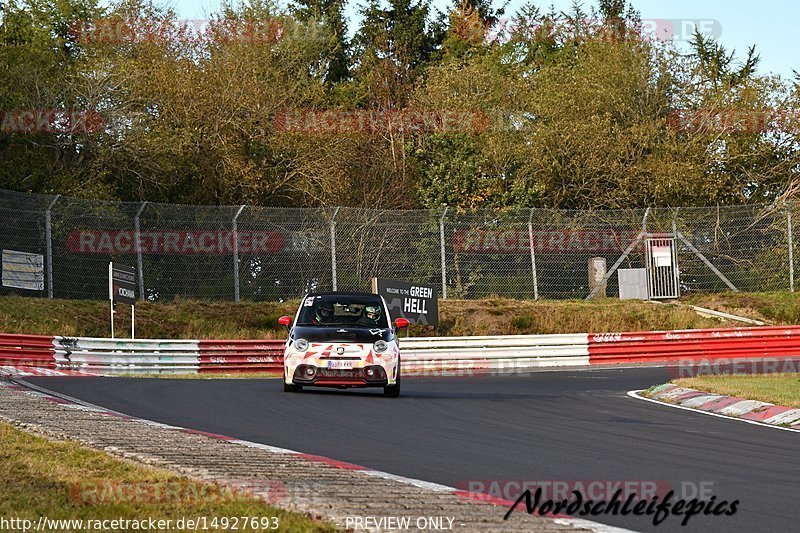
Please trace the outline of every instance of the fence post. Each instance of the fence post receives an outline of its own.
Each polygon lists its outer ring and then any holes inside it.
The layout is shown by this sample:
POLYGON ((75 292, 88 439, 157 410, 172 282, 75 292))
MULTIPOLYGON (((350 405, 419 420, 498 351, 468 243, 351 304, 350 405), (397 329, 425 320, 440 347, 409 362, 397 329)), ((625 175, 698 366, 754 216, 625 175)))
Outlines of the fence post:
POLYGON ((794 292, 794 273, 793 250, 793 230, 792 225, 791 206, 787 210, 787 221, 788 243, 789 274, 790 282, 790 288, 791 292, 794 292))
POLYGON ((336 223, 335 220, 341 206, 337 206, 335 210, 329 225, 331 245, 331 263, 332 285, 332 290, 337 292, 337 276, 336 253, 336 242, 335 227, 336 223))
POLYGON ((134 222, 135 228, 135 242, 137 258, 137 266, 138 288, 140 297, 139 299, 143 301, 145 300, 144 290, 143 273, 142 251, 141 246, 140 216, 148 203, 148 201, 144 201, 135 216, 134 222))
POLYGON ((232 221, 232 226, 233 258, 234 280, 234 290, 235 302, 240 302, 240 290, 239 271, 238 240, 237 219, 245 207, 245 205, 241 205, 238 210, 232 221))
POLYGON ((441 262, 442 290, 442 295, 443 299, 447 299, 446 267, 444 223, 444 219, 450 206, 446 206, 439 220, 440 238, 441 262))
POLYGON ((534 299, 538 301, 538 281, 535 256, 534 240, 532 224, 532 219, 534 212, 534 208, 532 208, 530 212, 528 224, 528 228, 530 245, 530 252, 532 272, 533 279, 534 299))
POLYGON ((52 230, 51 211, 61 196, 60 194, 57 194, 47 209, 45 215, 46 248, 47 268, 47 284, 48 298, 53 299, 53 280, 52 257, 52 230))

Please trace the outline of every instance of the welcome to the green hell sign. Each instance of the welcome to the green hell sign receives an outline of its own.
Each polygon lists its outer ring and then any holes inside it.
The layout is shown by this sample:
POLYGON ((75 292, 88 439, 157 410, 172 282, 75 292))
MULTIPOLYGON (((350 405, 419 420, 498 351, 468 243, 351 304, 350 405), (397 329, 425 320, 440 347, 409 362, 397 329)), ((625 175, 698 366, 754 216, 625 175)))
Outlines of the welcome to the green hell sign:
POLYGON ((373 292, 382 296, 387 303, 392 320, 399 317, 408 319, 412 324, 429 325, 434 326, 438 325, 438 301, 436 288, 423 284, 377 278, 373 278, 372 283, 373 292))

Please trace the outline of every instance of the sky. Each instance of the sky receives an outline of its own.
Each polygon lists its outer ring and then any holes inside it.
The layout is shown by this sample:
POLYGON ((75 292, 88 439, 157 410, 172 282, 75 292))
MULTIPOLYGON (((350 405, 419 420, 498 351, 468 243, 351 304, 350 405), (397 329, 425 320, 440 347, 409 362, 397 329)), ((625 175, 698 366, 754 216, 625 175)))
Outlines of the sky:
MULTIPOLYGON (((787 79, 793 78, 793 70, 800 71, 800 61, 795 50, 800 42, 800 3, 795 0, 763 0, 759 3, 742 0, 632 0, 633 7, 638 10, 647 27, 658 29, 670 26, 684 29, 678 32, 677 38, 691 34, 693 25, 698 24, 704 33, 718 38, 729 51, 735 48, 737 59, 742 59, 751 45, 755 44, 757 52, 761 57, 759 68, 760 73, 776 73, 787 79)), ((219 7, 219 0, 167 0, 166 4, 174 7, 181 18, 190 19, 205 19, 219 7)), ((574 0, 535 0, 531 2, 547 12, 552 4, 557 11, 570 11, 574 0)), ((358 20, 358 7, 365 0, 349 0, 346 12, 352 32, 358 20)), ((454 0, 432 0, 433 7, 446 12, 454 0)), ((528 0, 511 0, 505 15, 509 16, 528 0)), ((587 9, 596 4, 595 0, 581 0, 581 4, 587 9)), ((500 1, 495 1, 494 6, 502 5, 500 1)), ((284 5, 286 0, 279 0, 284 5)))

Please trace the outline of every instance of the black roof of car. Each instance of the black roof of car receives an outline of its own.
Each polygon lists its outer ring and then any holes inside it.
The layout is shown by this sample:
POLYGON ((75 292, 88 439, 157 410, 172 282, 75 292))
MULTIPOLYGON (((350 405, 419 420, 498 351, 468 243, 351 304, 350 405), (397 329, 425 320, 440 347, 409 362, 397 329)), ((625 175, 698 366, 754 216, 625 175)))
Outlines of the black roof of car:
POLYGON ((349 296, 357 296, 378 297, 379 295, 374 293, 360 292, 356 292, 332 291, 330 292, 319 292, 309 293, 306 295, 307 297, 326 296, 338 296, 342 295, 349 296))

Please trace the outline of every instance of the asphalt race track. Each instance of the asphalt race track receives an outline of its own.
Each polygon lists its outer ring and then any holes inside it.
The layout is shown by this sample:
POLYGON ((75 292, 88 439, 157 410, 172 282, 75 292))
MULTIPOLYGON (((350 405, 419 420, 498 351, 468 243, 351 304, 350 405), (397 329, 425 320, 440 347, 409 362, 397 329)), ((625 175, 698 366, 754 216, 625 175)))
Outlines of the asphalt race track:
POLYGON ((738 512, 733 516, 694 516, 687 527, 681 527, 679 517, 669 517, 655 528, 650 517, 617 517, 606 515, 585 518, 640 531, 791 531, 796 529, 800 477, 800 434, 666 407, 625 396, 629 390, 646 388, 676 377, 664 368, 628 369, 542 372, 512 376, 403 378, 403 394, 399 399, 382 398, 381 389, 358 391, 306 390, 299 394, 283 393, 279 380, 184 380, 108 378, 28 378, 31 383, 130 415, 324 456, 400 475, 465 488, 475 480, 530 481, 647 480, 670 484, 680 491, 684 484, 711 490, 718 500, 740 500, 738 512))

